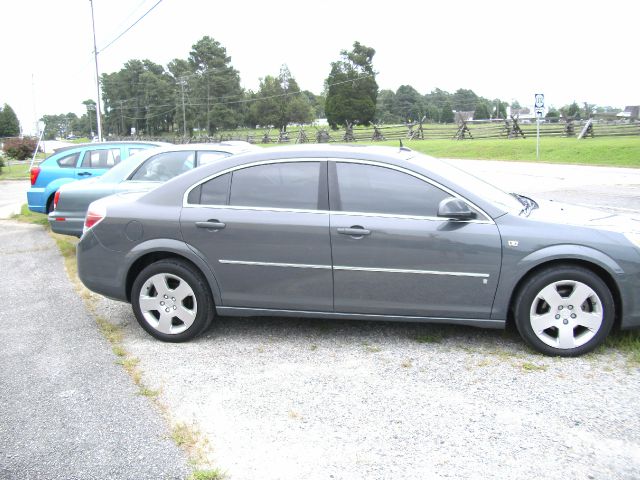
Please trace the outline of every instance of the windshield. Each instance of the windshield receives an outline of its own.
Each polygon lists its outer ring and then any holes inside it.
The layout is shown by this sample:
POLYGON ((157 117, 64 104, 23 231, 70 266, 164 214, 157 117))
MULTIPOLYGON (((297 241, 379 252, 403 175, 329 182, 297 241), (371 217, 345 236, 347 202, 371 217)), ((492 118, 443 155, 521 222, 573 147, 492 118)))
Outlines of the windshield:
POLYGON ((523 209, 523 204, 517 197, 505 192, 497 187, 488 183, 473 175, 442 160, 419 154, 408 160, 444 177, 468 191, 472 192, 487 201, 492 203, 498 207, 511 213, 520 214, 523 209))

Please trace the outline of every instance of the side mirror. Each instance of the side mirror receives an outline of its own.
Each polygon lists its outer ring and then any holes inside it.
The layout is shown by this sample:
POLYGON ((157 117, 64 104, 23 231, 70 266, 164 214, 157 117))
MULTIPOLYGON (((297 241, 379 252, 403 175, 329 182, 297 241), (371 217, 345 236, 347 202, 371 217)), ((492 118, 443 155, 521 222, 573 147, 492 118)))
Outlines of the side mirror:
POLYGON ((451 197, 443 200, 440 202, 438 210, 438 217, 442 217, 454 220, 465 221, 475 219, 477 216, 476 212, 472 211, 466 202, 460 199, 451 197))

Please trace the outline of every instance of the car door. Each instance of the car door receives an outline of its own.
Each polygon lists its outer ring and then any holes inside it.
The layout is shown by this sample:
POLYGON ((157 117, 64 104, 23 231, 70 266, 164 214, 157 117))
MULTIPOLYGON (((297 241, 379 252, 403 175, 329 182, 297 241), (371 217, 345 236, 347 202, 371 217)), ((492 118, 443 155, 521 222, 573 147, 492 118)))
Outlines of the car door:
POLYGON ((103 174, 109 169, 119 163, 121 159, 121 147, 101 148, 97 147, 85 151, 80 157, 78 165, 76 169, 76 178, 81 179, 90 178, 94 176, 99 176, 103 174))
POLYGON ((501 243, 497 228, 493 221, 479 212, 475 221, 451 221, 437 217, 438 204, 444 199, 453 196, 451 192, 400 169, 363 162, 331 161, 329 170, 331 213, 330 223, 334 276, 335 312, 370 314, 465 318, 489 318, 499 276, 501 257, 501 243))
POLYGON ((228 307, 317 311, 328 312, 332 310, 333 297, 327 185, 326 187, 326 162, 297 160, 272 162, 243 167, 208 180, 189 191, 181 216, 181 228, 184 241, 204 256, 214 273, 220 287, 223 306, 228 307))

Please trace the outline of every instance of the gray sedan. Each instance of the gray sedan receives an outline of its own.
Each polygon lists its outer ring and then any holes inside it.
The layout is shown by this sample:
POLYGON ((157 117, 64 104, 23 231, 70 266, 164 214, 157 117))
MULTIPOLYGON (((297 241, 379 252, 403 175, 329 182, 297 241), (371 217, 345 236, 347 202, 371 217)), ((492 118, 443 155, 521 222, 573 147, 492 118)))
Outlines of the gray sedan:
POLYGON ((56 193, 54 200, 54 209, 47 217, 53 232, 81 237, 85 216, 90 203, 100 198, 120 192, 131 191, 147 191, 176 176, 195 167, 200 166, 230 155, 259 149, 261 148, 240 140, 220 143, 174 145, 142 151, 122 162, 100 177, 71 183, 62 186, 56 193))
POLYGON ((512 319, 525 342, 545 355, 580 356, 600 345, 616 322, 622 329, 640 326, 640 249, 635 232, 617 233, 625 223, 607 214, 536 202, 524 196, 508 194, 443 162, 400 147, 299 146, 271 149, 230 157, 181 175, 150 192, 109 197, 92 204, 86 217, 86 231, 78 246, 78 267, 81 280, 91 290, 132 304, 138 323, 150 334, 163 341, 185 341, 204 331, 216 315, 243 316, 285 316, 451 323, 501 329, 512 319))

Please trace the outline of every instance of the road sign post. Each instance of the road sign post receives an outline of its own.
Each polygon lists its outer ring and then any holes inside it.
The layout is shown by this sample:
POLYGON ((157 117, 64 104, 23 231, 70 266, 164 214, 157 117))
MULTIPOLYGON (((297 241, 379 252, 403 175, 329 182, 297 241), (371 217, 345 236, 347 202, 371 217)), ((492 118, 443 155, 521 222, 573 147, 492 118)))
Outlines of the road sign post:
POLYGON ((535 108, 537 131, 536 154, 536 160, 539 161, 539 154, 540 132, 540 121, 544 114, 544 94, 538 92, 535 96, 535 108))

